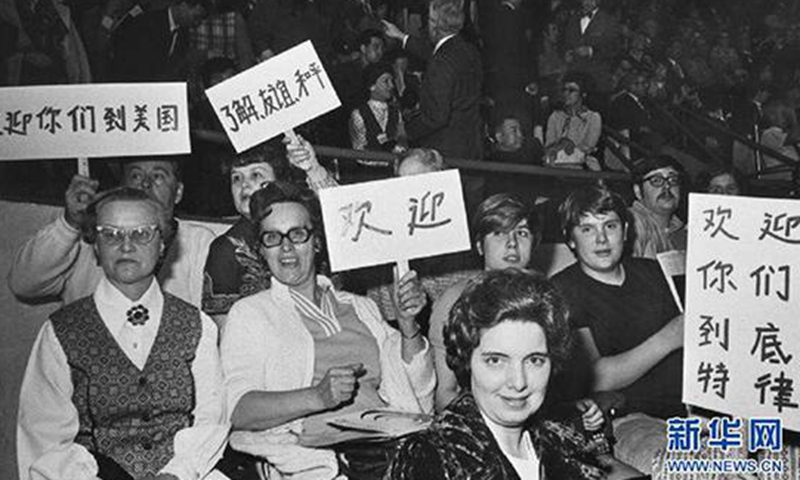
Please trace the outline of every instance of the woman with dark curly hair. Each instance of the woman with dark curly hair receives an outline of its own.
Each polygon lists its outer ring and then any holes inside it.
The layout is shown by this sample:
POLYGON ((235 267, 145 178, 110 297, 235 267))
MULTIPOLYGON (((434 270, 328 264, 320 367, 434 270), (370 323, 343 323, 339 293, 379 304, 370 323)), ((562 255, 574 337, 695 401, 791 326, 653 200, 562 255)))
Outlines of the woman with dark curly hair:
POLYGON ((427 430, 411 436, 401 445, 386 478, 403 480, 437 478, 458 479, 481 478, 504 479, 588 479, 605 478, 606 470, 589 449, 581 433, 568 425, 542 418, 542 409, 551 375, 563 368, 569 357, 571 338, 565 304, 553 286, 541 276, 514 269, 486 271, 469 285, 452 309, 444 333, 447 363, 454 372, 463 393, 444 410, 427 430))

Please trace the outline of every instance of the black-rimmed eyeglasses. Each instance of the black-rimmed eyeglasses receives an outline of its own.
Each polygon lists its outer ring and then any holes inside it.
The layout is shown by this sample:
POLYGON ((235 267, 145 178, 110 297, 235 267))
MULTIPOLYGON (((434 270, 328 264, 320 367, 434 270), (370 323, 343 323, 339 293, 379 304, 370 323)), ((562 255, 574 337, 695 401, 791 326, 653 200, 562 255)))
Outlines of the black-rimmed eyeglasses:
POLYGON ((282 244, 284 238, 287 238, 294 245, 306 243, 310 238, 313 233, 313 229, 305 227, 295 227, 284 233, 277 231, 265 231, 261 233, 260 239, 263 246, 267 248, 271 248, 276 247, 282 244))
POLYGON ((680 185, 682 180, 679 175, 664 176, 660 175, 653 175, 643 180, 649 182, 652 187, 658 188, 663 187, 665 184, 671 187, 680 185))

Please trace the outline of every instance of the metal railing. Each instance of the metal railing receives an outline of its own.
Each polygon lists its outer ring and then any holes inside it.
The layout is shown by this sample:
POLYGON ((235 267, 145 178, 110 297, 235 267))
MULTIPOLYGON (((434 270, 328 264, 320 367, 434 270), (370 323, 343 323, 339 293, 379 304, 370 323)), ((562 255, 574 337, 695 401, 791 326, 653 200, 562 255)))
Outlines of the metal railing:
MULTIPOLYGON (((522 164, 503 163, 486 160, 463 159, 457 158, 444 158, 445 162, 448 166, 465 170, 485 172, 519 174, 547 177, 567 178, 588 180, 601 179, 612 181, 630 181, 630 174, 623 172, 599 171, 601 172, 568 169, 522 164)), ((318 156, 323 157, 334 158, 340 161, 356 162, 358 160, 374 160, 395 163, 401 158, 396 154, 385 152, 349 149, 320 145, 313 145, 318 156)), ((197 138, 208 141, 223 143, 229 141, 224 133, 205 130, 194 130, 193 135, 197 138)))

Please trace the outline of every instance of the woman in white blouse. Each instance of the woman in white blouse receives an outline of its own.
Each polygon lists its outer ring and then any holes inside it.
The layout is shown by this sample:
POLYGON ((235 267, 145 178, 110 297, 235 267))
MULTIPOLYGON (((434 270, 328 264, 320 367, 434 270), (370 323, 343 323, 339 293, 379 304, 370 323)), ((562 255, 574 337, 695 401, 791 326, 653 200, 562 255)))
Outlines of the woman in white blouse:
POLYGON ((545 141, 545 165, 572 168, 582 168, 587 167, 593 170, 599 170, 599 164, 593 156, 602 131, 602 121, 599 113, 591 110, 583 103, 586 97, 585 82, 576 73, 564 77, 563 86, 564 103, 562 109, 555 110, 548 119, 545 141))
POLYGON ((221 344, 221 354, 228 392, 228 403, 234 430, 231 447, 264 457, 270 478, 332 478, 338 474, 341 466, 345 475, 364 474, 362 467, 372 472, 366 478, 379 478, 389 460, 391 448, 375 452, 376 457, 367 458, 359 450, 341 451, 338 457, 333 450, 308 448, 304 445, 335 442, 342 432, 326 424, 326 420, 344 413, 383 407, 414 413, 430 413, 432 409, 435 380, 428 343, 415 318, 427 302, 413 271, 402 277, 395 288, 399 332, 385 323, 373 301, 336 289, 328 278, 317 274, 317 264, 323 257, 323 229, 318 201, 312 191, 277 180, 255 193, 251 199, 251 216, 258 228, 259 252, 268 264, 273 277, 271 288, 240 300, 231 308, 221 344))
POLYGON ((192 305, 163 291, 153 277, 171 230, 163 205, 141 190, 124 187, 101 196, 89 209, 91 224, 85 230, 105 275, 92 295, 76 301, 55 312, 43 326, 34 345, 22 385, 18 425, 18 460, 20 479, 83 480, 167 479, 194 480, 209 475, 221 454, 227 435, 222 374, 216 347, 217 331, 212 321, 192 305))

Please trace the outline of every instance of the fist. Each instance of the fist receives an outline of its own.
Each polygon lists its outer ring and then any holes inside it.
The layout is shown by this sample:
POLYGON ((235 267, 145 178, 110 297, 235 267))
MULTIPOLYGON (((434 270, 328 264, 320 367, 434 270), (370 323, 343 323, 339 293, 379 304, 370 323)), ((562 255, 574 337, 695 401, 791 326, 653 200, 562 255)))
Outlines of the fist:
POLYGON ((288 161, 294 166, 306 172, 319 167, 319 165, 314 148, 302 136, 298 135, 294 137, 288 135, 283 139, 286 144, 287 156, 288 161))
POLYGON ((76 229, 80 227, 86 219, 86 211, 91 202, 96 198, 99 181, 77 174, 72 177, 72 178, 65 195, 65 218, 69 225, 76 229))
POLYGON ((427 302, 427 298, 420 284, 415 271, 411 270, 394 283, 394 301, 397 312, 397 318, 401 323, 400 327, 403 328, 405 323, 411 323, 425 306, 427 302))
POLYGON ((362 363, 333 367, 328 370, 323 378, 316 386, 317 393, 320 399, 324 410, 332 410, 343 404, 352 400, 355 395, 358 383, 358 378, 362 376, 366 372, 362 363))

